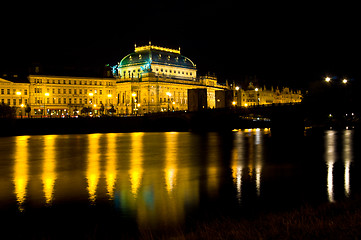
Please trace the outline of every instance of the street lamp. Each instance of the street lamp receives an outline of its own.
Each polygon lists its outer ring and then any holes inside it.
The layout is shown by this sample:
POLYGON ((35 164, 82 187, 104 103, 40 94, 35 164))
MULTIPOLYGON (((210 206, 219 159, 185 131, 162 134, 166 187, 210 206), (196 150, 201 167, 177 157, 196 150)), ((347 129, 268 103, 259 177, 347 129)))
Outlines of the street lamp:
POLYGON ((136 98, 137 94, 134 92, 131 94, 132 98, 132 108, 133 114, 135 114, 136 108, 136 98))
POLYGON ((326 82, 330 82, 331 80, 331 78, 330 77, 326 77, 325 80, 326 82))
POLYGON ((172 93, 168 92, 166 94, 168 97, 168 113, 170 110, 170 100, 171 94, 172 93))
POLYGON ((343 84, 347 84, 348 82, 348 80, 347 79, 343 79, 342 82, 343 84))
MULTIPOLYGON (((20 99, 20 103, 18 104, 22 104, 22 96, 21 95, 23 94, 19 91, 15 93, 17 94, 16 95, 21 97, 20 99)), ((21 119, 22 117, 22 108, 21 110, 21 119)), ((15 103, 15 105, 16 105, 16 104, 15 103)))
MULTIPOLYGON (((46 104, 46 102, 48 99, 49 98, 45 99, 44 100, 44 115, 48 116, 47 115, 46 104)), ((48 93, 43 94, 46 96, 44 97, 48 97, 51 95, 48 93)))
POLYGON ((259 99, 260 101, 259 96, 259 89, 257 88, 255 88, 255 90, 257 94, 257 105, 259 105, 259 99))

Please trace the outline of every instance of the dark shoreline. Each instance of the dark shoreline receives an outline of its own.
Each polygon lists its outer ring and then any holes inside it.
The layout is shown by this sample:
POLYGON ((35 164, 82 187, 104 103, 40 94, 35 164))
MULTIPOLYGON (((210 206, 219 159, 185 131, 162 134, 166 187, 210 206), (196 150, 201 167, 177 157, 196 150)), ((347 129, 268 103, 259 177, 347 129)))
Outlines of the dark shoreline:
POLYGON ((159 132, 176 131, 180 132, 193 131, 231 131, 232 129, 251 128, 260 127, 258 128, 270 127, 270 121, 256 121, 248 119, 235 118, 231 115, 221 116, 217 116, 206 114, 187 113, 189 114, 157 114, 145 116, 109 117, 101 117, 91 118, 87 117, 71 118, 35 118, 13 119, 0 119, 0 136, 34 135, 53 134, 75 134, 131 132, 159 132))

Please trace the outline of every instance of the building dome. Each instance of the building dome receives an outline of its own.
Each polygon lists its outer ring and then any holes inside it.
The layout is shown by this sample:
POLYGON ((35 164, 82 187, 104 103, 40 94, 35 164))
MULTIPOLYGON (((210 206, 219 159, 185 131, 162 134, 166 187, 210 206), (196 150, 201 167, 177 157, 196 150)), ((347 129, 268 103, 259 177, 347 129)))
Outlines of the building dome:
POLYGON ((135 52, 127 55, 119 63, 118 68, 122 68, 126 67, 144 65, 150 64, 155 65, 153 64, 169 66, 192 69, 196 69, 196 65, 188 58, 180 54, 180 50, 171 49, 167 48, 150 45, 146 45, 148 46, 135 47, 135 52))

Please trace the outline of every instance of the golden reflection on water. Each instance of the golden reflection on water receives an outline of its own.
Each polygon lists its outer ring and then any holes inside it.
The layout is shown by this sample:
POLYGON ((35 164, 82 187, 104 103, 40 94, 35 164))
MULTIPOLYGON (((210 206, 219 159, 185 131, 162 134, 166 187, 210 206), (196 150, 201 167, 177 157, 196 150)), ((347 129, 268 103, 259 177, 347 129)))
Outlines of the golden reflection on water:
POLYGON ((237 200, 241 203, 242 189, 242 184, 243 170, 247 170, 248 176, 254 180, 256 193, 259 197, 261 193, 261 179, 262 175, 263 155, 263 136, 269 132, 267 129, 262 130, 257 128, 258 129, 250 129, 240 130, 235 133, 234 143, 232 155, 231 165, 232 173, 233 180, 237 191, 237 200), (246 143, 249 143, 246 150, 246 143), (245 153, 248 151, 248 154, 245 153))
POLYGON ((237 192, 237 199, 240 203, 241 201, 242 187, 242 172, 245 165, 244 156, 244 139, 243 134, 242 132, 239 132, 235 133, 234 145, 232 155, 232 167, 231 165, 232 170, 232 174, 233 180, 235 184, 237 192))
POLYGON ((138 189, 140 188, 143 175, 143 137, 144 133, 138 132, 136 133, 131 133, 131 147, 130 152, 131 156, 130 161, 130 165, 129 174, 131 186, 131 191, 133 195, 134 198, 137 198, 138 193, 138 189))
POLYGON ((13 180, 14 186, 14 191, 17 201, 19 210, 21 211, 25 210, 23 205, 26 199, 27 191, 27 187, 29 179, 28 171, 29 167, 28 162, 28 142, 29 136, 18 136, 16 138, 14 166, 14 176, 13 180))
POLYGON ((43 186, 43 188, 45 200, 47 205, 51 205, 52 201, 53 201, 54 191, 54 187, 57 175, 56 172, 56 160, 55 145, 55 141, 57 137, 56 135, 46 135, 44 138, 44 152, 43 150, 44 155, 42 177, 41 175, 43 186))
POLYGON ((116 148, 117 150, 116 140, 117 134, 111 133, 107 135, 107 142, 106 163, 105 174, 107 189, 107 193, 109 197, 110 201, 114 199, 114 190, 117 174, 117 169, 116 165, 117 161, 116 148))
POLYGON ((334 198, 333 179, 333 169, 336 158, 336 132, 331 130, 328 130, 326 134, 325 140, 326 152, 325 156, 327 168, 327 190, 328 198, 329 202, 335 202, 334 198))
POLYGON ((343 136, 343 151, 344 171, 344 184, 345 196, 348 197, 349 197, 350 193, 350 188, 351 190, 350 183, 350 168, 352 160, 353 153, 352 142, 352 137, 353 131, 349 131, 345 130, 343 136))
POLYGON ((166 162, 164 172, 165 174, 165 178, 166 188, 171 198, 172 196, 173 198, 172 192, 176 184, 177 178, 177 150, 178 152, 177 145, 177 141, 178 133, 176 132, 171 132, 166 134, 166 162))
POLYGON ((99 139, 101 136, 101 134, 89 134, 88 137, 88 149, 87 166, 86 177, 88 185, 89 200, 91 204, 94 204, 97 196, 96 194, 97 186, 99 181, 100 173, 100 169, 99 162, 100 158, 99 143, 99 139))

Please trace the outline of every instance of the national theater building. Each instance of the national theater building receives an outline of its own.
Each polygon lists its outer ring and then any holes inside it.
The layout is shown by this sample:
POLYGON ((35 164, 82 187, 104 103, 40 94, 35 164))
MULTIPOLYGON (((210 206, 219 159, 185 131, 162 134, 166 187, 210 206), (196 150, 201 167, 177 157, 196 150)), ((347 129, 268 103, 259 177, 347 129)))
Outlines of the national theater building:
MULTIPOLYGON (((38 67, 34 69, 33 74, 28 76, 28 82, 17 83, 4 74, 0 80, 0 104, 6 104, 17 108, 17 115, 25 115, 24 110, 26 106, 31 107, 31 116, 51 116, 55 117, 81 115, 82 109, 91 109, 91 114, 108 113, 111 108, 116 115, 142 115, 146 113, 177 111, 187 111, 201 98, 205 99, 199 103, 198 109, 213 108, 221 105, 217 104, 228 99, 215 99, 220 92, 237 91, 229 101, 233 101, 233 105, 246 106, 245 102, 250 100, 249 93, 245 90, 239 89, 235 90, 234 86, 217 84, 217 78, 213 76, 198 76, 196 65, 188 58, 182 55, 179 49, 173 49, 156 46, 150 44, 143 46, 135 46, 134 52, 127 55, 115 66, 108 70, 103 78, 44 75, 40 74, 38 67)), ((268 95, 268 101, 256 100, 265 104, 273 102, 272 97, 263 90, 262 94, 268 95)), ((300 100, 291 102, 301 102, 301 92, 298 97, 293 97, 300 100)), ((289 103, 284 100, 279 103, 289 103)))

